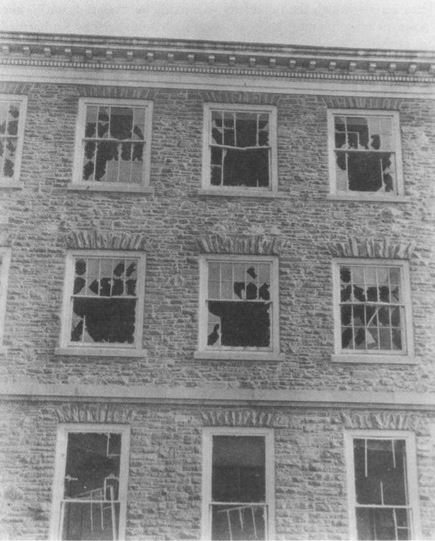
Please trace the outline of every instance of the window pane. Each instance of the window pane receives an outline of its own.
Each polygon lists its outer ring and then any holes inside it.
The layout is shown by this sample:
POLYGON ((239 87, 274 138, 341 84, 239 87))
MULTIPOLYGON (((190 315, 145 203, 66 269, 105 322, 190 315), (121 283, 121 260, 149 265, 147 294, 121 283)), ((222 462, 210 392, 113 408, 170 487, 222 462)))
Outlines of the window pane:
POLYGON ((223 163, 224 167, 223 174, 223 184, 227 186, 267 187, 269 184, 269 149, 253 149, 244 151, 235 149, 227 149, 224 155, 223 163))

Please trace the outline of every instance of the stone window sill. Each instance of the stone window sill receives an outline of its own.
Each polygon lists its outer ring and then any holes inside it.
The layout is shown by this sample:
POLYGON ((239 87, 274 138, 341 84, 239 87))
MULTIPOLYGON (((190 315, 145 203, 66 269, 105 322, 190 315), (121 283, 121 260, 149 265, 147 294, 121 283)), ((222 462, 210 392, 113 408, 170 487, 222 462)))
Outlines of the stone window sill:
POLYGON ((286 193, 268 190, 244 189, 238 189, 218 188, 216 189, 209 188, 205 189, 198 190, 198 195, 210 196, 233 197, 245 197, 268 198, 272 199, 277 198, 282 198, 286 197, 286 193))
POLYGON ((146 351, 142 349, 116 348, 98 347, 59 347, 55 349, 55 355, 76 356, 90 356, 113 357, 145 357, 146 351))
POLYGON ((14 180, 4 180, 0 179, 0 188, 7 189, 15 189, 19 190, 23 188, 23 182, 14 180))
POLYGON ((115 183, 111 184, 91 183, 72 183, 67 186, 68 191, 109 192, 120 192, 135 193, 152 194, 154 191, 152 187, 148 186, 141 185, 123 184, 115 183))
POLYGON ((342 353, 340 354, 335 354, 331 355, 331 361, 337 363, 366 364, 417 364, 417 360, 414 355, 398 354, 360 354, 342 353))
POLYGON ((260 361, 283 361, 285 358, 284 354, 267 351, 194 351, 194 359, 211 360, 237 360, 260 361))
POLYGON ((364 194, 360 193, 356 194, 350 194, 344 193, 340 194, 327 194, 327 200, 347 201, 370 202, 383 202, 396 203, 411 202, 411 196, 401 195, 393 195, 389 196, 384 194, 376 194, 372 193, 368 194, 364 194))

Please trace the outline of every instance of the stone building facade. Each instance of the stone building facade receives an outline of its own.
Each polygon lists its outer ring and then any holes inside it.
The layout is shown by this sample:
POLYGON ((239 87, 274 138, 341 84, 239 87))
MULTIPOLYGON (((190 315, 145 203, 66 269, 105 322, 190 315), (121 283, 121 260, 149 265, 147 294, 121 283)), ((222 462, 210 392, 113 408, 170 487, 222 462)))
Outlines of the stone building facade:
POLYGON ((435 236, 433 180, 435 176, 434 53, 337 49, 248 44, 3 33, 0 77, 1 211, 0 216, 1 430, 2 482, 1 539, 433 539, 435 535, 435 307, 433 249, 435 236))

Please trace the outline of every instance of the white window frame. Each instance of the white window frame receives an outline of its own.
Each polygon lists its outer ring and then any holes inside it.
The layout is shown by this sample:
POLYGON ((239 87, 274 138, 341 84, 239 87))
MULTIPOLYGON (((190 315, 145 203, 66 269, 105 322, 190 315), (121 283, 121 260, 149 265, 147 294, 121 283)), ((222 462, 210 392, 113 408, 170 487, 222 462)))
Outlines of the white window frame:
POLYGON ((203 429, 202 448, 202 499, 201 530, 202 532, 201 539, 206 540, 211 540, 211 528, 210 511, 209 506, 212 501, 212 446, 213 436, 251 436, 264 437, 265 443, 265 502, 268 507, 268 521, 266 535, 266 539, 275 539, 275 475, 274 442, 274 430, 270 428, 232 427, 207 427, 203 429))
POLYGON ((6 348, 3 345, 5 319, 7 299, 9 270, 11 258, 11 248, 0 248, 0 352, 6 348))
POLYGON ((68 433, 121 433, 121 453, 119 479, 119 499, 120 503, 119 522, 119 541, 125 538, 127 500, 129 465, 130 426, 121 424, 75 424, 62 424, 58 425, 56 448, 56 454, 55 471, 52 492, 52 508, 49 538, 54 541, 61 539, 61 503, 63 499, 64 481, 67 453, 68 433))
POLYGON ((246 360, 256 360, 271 361, 282 360, 284 355, 280 354, 279 339, 279 262, 277 256, 218 254, 208 254, 199 257, 200 284, 199 293, 199 327, 198 350, 194 356, 199 359, 246 360), (208 286, 208 263, 214 261, 226 261, 230 263, 247 261, 251 262, 266 263, 270 265, 270 298, 272 305, 270 312, 270 346, 266 348, 244 347, 212 347, 207 345, 207 332, 208 310, 207 306, 208 286))
POLYGON ((353 443, 353 439, 371 439, 388 440, 401 439, 405 441, 406 457, 407 488, 408 492, 409 506, 411 510, 411 519, 410 523, 411 539, 421 539, 419 506, 418 483, 416 453, 415 434, 409 431, 391 430, 346 430, 344 433, 345 455, 347 484, 349 527, 349 538, 353 540, 357 540, 356 516, 356 506, 355 473, 353 443))
POLYGON ((328 136, 329 175, 330 183, 330 197, 334 199, 365 200, 391 200, 406 199, 404 196, 404 186, 402 164, 399 111, 352 109, 327 109, 328 136), (392 134, 395 157, 396 177, 395 181, 394 192, 378 192, 338 191, 337 186, 336 170, 335 137, 335 131, 334 118, 337 116, 356 116, 365 117, 382 116, 391 118, 392 124, 392 134))
POLYGON ((278 188, 277 155, 277 111, 276 106, 260 105, 254 104, 204 103, 203 139, 202 182, 202 193, 221 195, 232 195, 243 196, 276 195, 278 188), (270 153, 269 174, 269 186, 256 188, 244 186, 211 186, 211 152, 210 148, 211 116, 211 111, 248 112, 269 114, 269 142, 271 149, 270 153))
POLYGON ((20 179, 20 175, 22 158, 24 139, 24 133, 27 110, 27 96, 7 94, 0 94, 0 101, 9 103, 14 102, 18 102, 20 105, 18 128, 16 139, 17 139, 17 144, 14 167, 14 177, 5 177, 1 176, 1 170, 0 173, 0 188, 20 188, 24 185, 20 179))
POLYGON ((66 259, 63 300, 61 320, 62 324, 60 342, 60 347, 55 350, 57 354, 71 355, 104 356, 122 356, 139 357, 143 355, 142 341, 143 335, 143 325, 145 282, 145 272, 146 258, 144 253, 135 251, 89 250, 73 250, 67 254, 66 259), (75 260, 81 257, 111 258, 124 257, 137 259, 137 281, 136 285, 137 299, 134 343, 125 345, 113 343, 105 345, 101 343, 81 345, 70 340, 71 330, 71 298, 73 289, 75 260))
POLYGON ((121 99, 99 98, 79 98, 78 113, 76 125, 75 147, 73 173, 72 183, 67 188, 71 190, 141 192, 150 193, 151 189, 149 185, 150 178, 152 125, 152 118, 153 102, 144 100, 121 99), (88 105, 97 105, 126 107, 130 106, 133 107, 143 106, 145 110, 144 146, 143 161, 143 175, 142 182, 137 184, 133 183, 90 181, 82 181, 83 161, 83 147, 82 143, 85 131, 86 123, 86 113, 88 105))
POLYGON ((334 362, 388 363, 402 363, 415 364, 413 333, 412 308, 410 285, 409 262, 404 260, 360 258, 337 258, 332 261, 333 293, 333 304, 335 353, 331 357, 334 362), (401 267, 401 284, 403 299, 404 310, 403 315, 403 325, 404 331, 402 335, 403 348, 402 351, 394 350, 389 351, 369 350, 360 350, 342 349, 341 342, 340 283, 340 265, 359 265, 368 267, 378 265, 388 267, 401 267))

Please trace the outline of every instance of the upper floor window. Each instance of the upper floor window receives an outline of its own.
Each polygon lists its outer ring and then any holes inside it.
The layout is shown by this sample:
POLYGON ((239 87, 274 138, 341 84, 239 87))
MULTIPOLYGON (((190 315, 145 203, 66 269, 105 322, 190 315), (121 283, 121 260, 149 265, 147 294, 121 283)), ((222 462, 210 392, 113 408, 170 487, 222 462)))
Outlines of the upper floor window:
POLYGON ((337 353, 361 353, 375 355, 410 354, 412 349, 411 305, 409 287, 408 267, 406 262, 400 261, 372 260, 338 260, 334 264, 336 331, 337 353))
POLYGON ((273 433, 270 429, 224 428, 212 428, 204 430, 203 497, 203 538, 214 540, 260 540, 273 539, 273 433))
POLYGON ((91 188, 95 185, 111 188, 125 188, 148 185, 149 177, 150 147, 151 139, 151 102, 137 101, 98 99, 80 99, 78 126, 76 144, 76 157, 74 183, 83 184, 91 188))
POLYGON ((15 184, 20 180, 20 165, 24 133, 24 123, 27 99, 23 96, 16 96, 0 95, 0 187, 15 184))
POLYGON ((58 441, 58 468, 53 500, 53 539, 72 540, 117 540, 123 538, 125 527, 126 499, 128 467, 128 428, 124 425, 79 425, 61 426, 58 441))
POLYGON ((144 299, 144 286, 145 256, 127 252, 99 252, 91 253, 83 251, 69 254, 67 261, 62 339, 62 346, 72 348, 85 348, 87 352, 109 350, 114 348, 141 349, 143 303, 144 299))
POLYGON ((372 430, 345 434, 350 469, 349 474, 349 489, 352 537, 361 540, 377 540, 381 539, 396 540, 417 538, 418 524, 416 493, 415 448, 411 434, 404 432, 394 432, 385 435, 372 430))
POLYGON ((272 107, 264 107, 249 105, 234 105, 206 104, 205 109, 204 157, 203 170, 203 187, 215 189, 220 191, 235 189, 265 191, 269 190, 276 191, 277 187, 276 159, 276 109, 272 107))
POLYGON ((328 111, 329 119, 329 135, 331 192, 337 194, 371 195, 375 194, 394 195, 403 194, 401 167, 399 120, 398 113, 394 112, 378 112, 355 110, 344 110, 340 111, 328 111))
POLYGON ((200 319, 200 350, 212 352, 235 352, 251 354, 269 352, 278 353, 279 348, 278 325, 278 258, 265 256, 246 256, 208 255, 201 260, 200 319))

